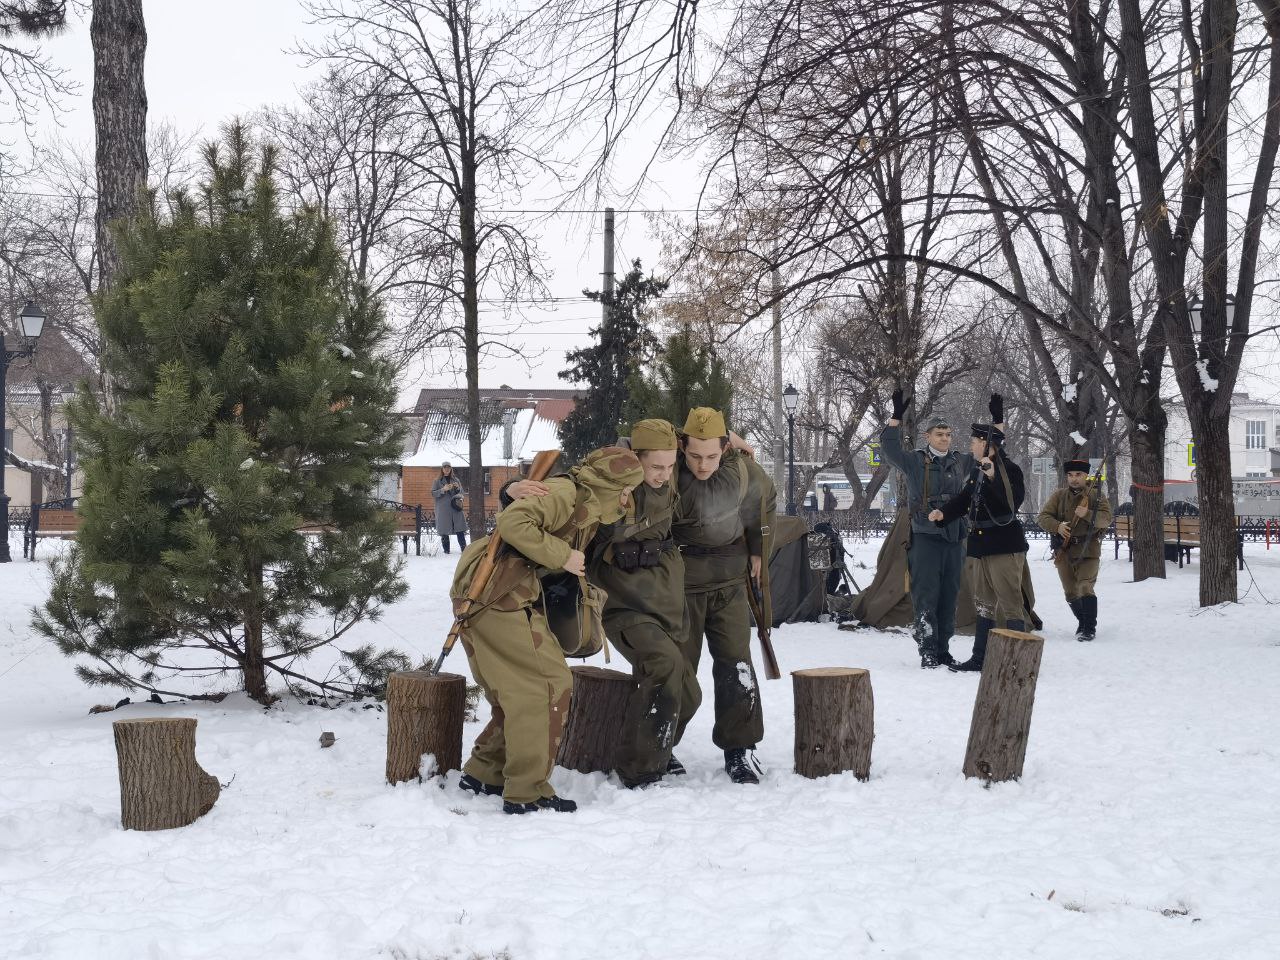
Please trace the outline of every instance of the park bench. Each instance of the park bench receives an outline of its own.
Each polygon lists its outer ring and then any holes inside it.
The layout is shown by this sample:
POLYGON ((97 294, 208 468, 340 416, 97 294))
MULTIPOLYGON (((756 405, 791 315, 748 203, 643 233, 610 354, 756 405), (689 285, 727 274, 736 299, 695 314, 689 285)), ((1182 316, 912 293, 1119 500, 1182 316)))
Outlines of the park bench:
POLYGON ((82 519, 75 508, 66 501, 56 501, 48 504, 34 504, 31 508, 31 514, 24 531, 24 556, 34 560, 36 544, 40 538, 52 537, 66 539, 75 539, 82 519))
MULTIPOLYGON (((48 504, 34 504, 31 509, 31 515, 24 530, 24 557, 34 559, 36 544, 40 538, 51 537, 65 539, 75 539, 81 523, 81 516, 73 506, 67 506, 65 500, 48 504)), ((382 507, 395 515, 394 536, 401 538, 403 551, 407 555, 409 540, 415 541, 416 555, 421 556, 422 536, 425 525, 421 506, 385 502, 382 507)), ((303 536, 316 536, 333 528, 321 525, 304 525, 297 529, 303 536)))
MULTIPOLYGON (((1195 516, 1177 515, 1169 516, 1162 517, 1164 541, 1167 559, 1176 559, 1180 568, 1191 561, 1191 550, 1201 547, 1200 518, 1195 516)), ((1128 546, 1128 558, 1132 561, 1132 540, 1133 518, 1130 514, 1115 517, 1114 527, 1115 556, 1118 560, 1120 545, 1122 541, 1128 546)), ((1238 565, 1243 570, 1243 538, 1237 536, 1238 546, 1238 565)))

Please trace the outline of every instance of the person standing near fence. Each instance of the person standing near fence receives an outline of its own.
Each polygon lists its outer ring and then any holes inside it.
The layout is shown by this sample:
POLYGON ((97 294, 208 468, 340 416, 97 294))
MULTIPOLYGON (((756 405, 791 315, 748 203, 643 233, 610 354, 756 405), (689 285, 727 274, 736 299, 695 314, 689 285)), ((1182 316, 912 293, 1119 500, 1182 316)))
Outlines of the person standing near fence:
MULTIPOLYGON (((939 528, 967 516, 969 520, 967 555, 975 560, 972 569, 974 600, 977 615, 973 652, 969 660, 949 667, 956 672, 973 672, 982 670, 989 633, 1001 620, 1007 630, 1026 631, 1027 604, 1022 591, 1028 546, 1018 513, 1025 496, 1024 473, 1003 451, 1004 432, 993 424, 973 424, 970 455, 975 464, 960 493, 927 516, 939 528)), ((997 404, 994 396, 991 415, 1002 414, 1002 403, 997 404)))
MULTIPOLYGON (((913 612, 913 633, 924 670, 955 663, 949 651, 949 642, 954 633, 956 606, 963 571, 968 523, 963 514, 939 527, 929 520, 929 513, 959 495, 975 462, 972 456, 952 451, 952 427, 944 420, 936 417, 927 424, 924 447, 910 449, 900 426, 911 401, 900 388, 892 394, 892 415, 880 436, 882 455, 905 476, 911 523, 911 538, 907 553, 909 585, 913 612)), ((992 394, 988 408, 997 427, 1003 427, 1003 400, 1000 394, 992 394)))
POLYGON ((1054 561, 1069 605, 1077 620, 1076 640, 1083 642, 1092 641, 1096 635, 1098 608, 1095 586, 1100 566, 1101 542, 1112 522, 1112 508, 1100 485, 1091 482, 1089 461, 1071 460, 1063 464, 1067 483, 1052 494, 1037 517, 1038 525, 1053 537, 1054 561))
POLYGON ((441 476, 433 483, 432 494, 435 506, 435 518, 436 530, 441 539, 444 553, 450 554, 450 537, 456 535, 461 549, 465 550, 467 545, 466 535, 467 529, 465 516, 462 486, 455 475, 449 462, 443 462, 441 476))

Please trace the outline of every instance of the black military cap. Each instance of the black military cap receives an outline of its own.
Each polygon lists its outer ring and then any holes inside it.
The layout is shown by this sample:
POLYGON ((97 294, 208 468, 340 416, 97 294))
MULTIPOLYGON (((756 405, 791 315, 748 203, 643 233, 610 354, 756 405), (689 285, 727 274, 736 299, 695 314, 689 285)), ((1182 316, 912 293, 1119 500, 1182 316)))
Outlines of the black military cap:
POLYGON ((983 439, 997 446, 1003 443, 1005 436, 1003 432, 992 424, 971 423, 972 432, 972 436, 979 439, 983 439))

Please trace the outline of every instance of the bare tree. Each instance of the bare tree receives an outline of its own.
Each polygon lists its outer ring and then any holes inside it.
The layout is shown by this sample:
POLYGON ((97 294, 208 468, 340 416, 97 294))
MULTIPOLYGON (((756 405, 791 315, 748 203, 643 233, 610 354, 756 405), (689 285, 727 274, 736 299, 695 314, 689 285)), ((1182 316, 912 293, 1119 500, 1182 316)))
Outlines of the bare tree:
POLYGON ((401 104, 397 88, 386 75, 329 69, 324 78, 304 89, 302 102, 262 110, 258 122, 278 144, 281 178, 299 203, 312 205, 336 224, 338 240, 346 247, 351 275, 384 303, 398 336, 397 351, 401 364, 420 356, 451 335, 442 313, 451 298, 447 284, 441 285, 435 269, 441 258, 435 220, 438 182, 413 159, 430 150, 430 137, 401 104))
POLYGON ((422 283, 434 287, 461 316, 461 323, 450 328, 464 348, 469 436, 468 502, 470 526, 477 531, 485 527, 479 375, 481 355, 480 303, 485 291, 494 290, 507 300, 541 287, 538 254, 521 220, 500 213, 501 200, 514 198, 537 176, 554 178, 553 151, 541 112, 546 86, 529 46, 545 23, 543 7, 530 13, 508 12, 477 0, 351 0, 315 0, 307 5, 317 22, 332 28, 330 38, 310 51, 314 59, 327 61, 345 74, 378 83, 416 134, 412 154, 393 144, 379 151, 404 163, 434 186, 435 195, 419 216, 422 241, 430 245, 432 275, 422 283))
POLYGON ((0 108, 18 119, 29 134, 42 107, 58 110, 64 96, 74 92, 74 86, 67 80, 66 73, 37 48, 33 49, 21 42, 39 39, 59 32, 65 27, 67 8, 66 0, 4 0, 0 5, 0 108))

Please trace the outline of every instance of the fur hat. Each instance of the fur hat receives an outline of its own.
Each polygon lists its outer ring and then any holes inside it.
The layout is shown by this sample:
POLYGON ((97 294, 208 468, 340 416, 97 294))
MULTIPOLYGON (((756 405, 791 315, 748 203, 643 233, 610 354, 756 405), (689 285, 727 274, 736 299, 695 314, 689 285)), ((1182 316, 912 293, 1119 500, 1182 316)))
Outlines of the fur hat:
POLYGON ((1063 469, 1064 473, 1079 472, 1083 472, 1087 474, 1091 472, 1091 463, 1087 460, 1074 459, 1066 461, 1063 465, 1063 469))

